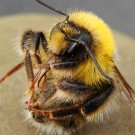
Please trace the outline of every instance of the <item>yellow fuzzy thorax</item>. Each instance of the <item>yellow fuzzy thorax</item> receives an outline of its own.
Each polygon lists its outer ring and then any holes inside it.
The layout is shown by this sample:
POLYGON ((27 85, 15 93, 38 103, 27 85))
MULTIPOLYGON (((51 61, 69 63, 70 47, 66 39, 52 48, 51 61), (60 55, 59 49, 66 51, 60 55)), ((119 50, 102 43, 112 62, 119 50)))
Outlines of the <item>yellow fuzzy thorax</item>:
MULTIPOLYGON (((80 12, 74 12, 70 14, 69 15, 69 21, 73 22, 77 27, 83 28, 87 30, 87 31, 91 33, 93 40, 93 44, 92 44, 94 51, 93 53, 100 66, 105 73, 109 76, 112 77, 113 75, 113 68, 114 64, 113 60, 115 47, 114 41, 110 29, 105 22, 94 14, 90 12, 84 12, 78 11, 80 12)), ((75 68, 73 68, 71 72, 70 77, 73 78, 80 80, 81 80, 87 84, 95 84, 101 80, 106 80, 106 78, 102 75, 101 74, 90 57, 89 59, 79 65, 75 68)), ((65 48, 68 46, 68 42, 66 40, 65 42, 64 36, 60 31, 56 31, 49 42, 49 48, 53 53, 58 54, 65 48)), ((71 32, 70 28, 66 27, 63 29, 69 33, 73 34, 76 32, 71 32)))

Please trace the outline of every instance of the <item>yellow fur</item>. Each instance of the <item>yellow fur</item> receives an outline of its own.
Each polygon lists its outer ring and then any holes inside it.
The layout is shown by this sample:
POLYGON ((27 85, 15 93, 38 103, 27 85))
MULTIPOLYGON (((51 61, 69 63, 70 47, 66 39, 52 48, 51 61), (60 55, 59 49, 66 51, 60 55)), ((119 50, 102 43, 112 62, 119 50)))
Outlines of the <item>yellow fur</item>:
MULTIPOLYGON (((113 58, 115 47, 113 38, 109 27, 104 22, 104 21, 92 13, 90 12, 84 12, 80 11, 78 12, 74 12, 70 14, 69 15, 69 21, 71 21, 77 26, 85 29, 90 32, 93 38, 93 43, 92 48, 94 51, 95 58, 96 58, 100 66, 107 75, 111 77, 113 76, 113 67, 114 65, 113 58)), ((88 60, 77 66, 79 67, 72 69, 71 70, 69 76, 72 78, 77 78, 75 79, 81 80, 87 84, 95 84, 100 82, 100 80, 106 80, 106 78, 102 75, 101 74, 91 59, 90 57, 88 60)), ((53 35, 50 41, 49 42, 49 48, 53 53, 58 54, 65 48, 67 47, 68 43, 69 42, 65 41, 64 36, 58 29, 53 35)), ((70 28, 67 26, 65 26, 64 30, 69 33, 73 34, 76 32, 72 32, 71 28, 70 28)), ((63 71, 61 72, 59 72, 59 74, 64 73, 63 71)))

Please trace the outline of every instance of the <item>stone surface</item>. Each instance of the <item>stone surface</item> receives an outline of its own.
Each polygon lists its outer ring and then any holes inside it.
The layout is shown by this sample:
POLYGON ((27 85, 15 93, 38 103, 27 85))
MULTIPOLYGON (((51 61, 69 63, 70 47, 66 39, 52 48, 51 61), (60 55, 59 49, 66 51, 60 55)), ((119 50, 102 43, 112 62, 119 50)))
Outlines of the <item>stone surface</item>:
MULTIPOLYGON (((25 69, 24 68, 3 82, 0 86, 0 135, 42 135, 42 133, 36 133, 34 128, 30 124, 26 122, 22 114, 23 109, 21 101, 25 92, 27 88, 27 81, 25 73, 25 69)), ((57 20, 54 16, 49 17, 46 15, 28 14, 30 15, 22 15, 6 17, 0 18, 0 73, 0 77, 19 62, 21 60, 15 52, 16 38, 20 32, 27 30, 29 28, 36 30, 41 30, 45 31, 54 24, 57 20)), ((109 119, 105 119, 103 123, 95 124, 97 123, 92 123, 83 128, 80 134, 87 135, 131 135, 135 134, 135 112, 133 108, 130 114, 130 109, 129 102, 121 100, 119 111, 114 113, 110 115, 109 119)), ((118 50, 119 57, 120 61, 118 62, 118 66, 120 70, 123 74, 126 79, 135 90, 135 82, 134 84, 135 77, 135 73, 134 69, 135 65, 135 40, 127 36, 122 34, 115 31, 114 36, 118 50)))

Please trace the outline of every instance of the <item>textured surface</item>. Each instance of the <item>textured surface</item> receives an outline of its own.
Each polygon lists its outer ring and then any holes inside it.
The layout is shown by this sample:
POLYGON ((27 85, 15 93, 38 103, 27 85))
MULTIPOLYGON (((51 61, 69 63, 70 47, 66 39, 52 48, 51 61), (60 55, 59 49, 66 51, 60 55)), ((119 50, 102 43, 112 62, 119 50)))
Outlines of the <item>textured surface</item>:
MULTIPOLYGON (((24 68, 9 78, 4 82, 0 86, 0 135, 43 135, 34 131, 37 131, 30 126, 25 120, 22 115, 23 109, 21 101, 25 92, 27 88, 27 81, 24 68)), ((15 52, 15 47, 16 42, 15 40, 18 34, 17 34, 29 28, 41 30, 46 31, 46 28, 53 26, 52 24, 56 22, 56 18, 52 17, 35 15, 29 14, 31 15, 23 15, 13 16, 6 18, 0 18, 0 26, 2 26, 0 32, 0 44, 1 42, 0 49, 0 76, 1 76, 19 62, 20 60, 15 52)), ((135 134, 135 112, 133 109, 131 115, 130 112, 129 102, 121 101, 121 107, 119 111, 110 115, 109 119, 105 119, 104 123, 98 124, 94 123, 89 125, 84 128, 80 134, 87 135, 102 135, 100 134, 109 135, 131 135, 135 134)), ((118 50, 120 60, 118 65, 121 71, 124 75, 126 79, 132 86, 135 90, 135 82, 134 84, 135 74, 134 68, 135 66, 135 41, 131 38, 117 32, 114 32, 114 35, 118 50)))

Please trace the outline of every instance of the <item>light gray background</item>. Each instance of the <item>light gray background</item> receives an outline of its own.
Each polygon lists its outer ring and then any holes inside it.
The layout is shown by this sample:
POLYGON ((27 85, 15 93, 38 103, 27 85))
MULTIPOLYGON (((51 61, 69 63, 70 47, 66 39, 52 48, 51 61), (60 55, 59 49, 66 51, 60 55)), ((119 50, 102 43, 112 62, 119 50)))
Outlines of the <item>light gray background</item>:
MULTIPOLYGON (((119 30, 132 36, 135 37, 135 0, 42 0, 49 4, 62 10, 66 12, 67 11, 73 9, 82 9, 92 11, 101 17, 113 28, 119 30)), ((24 12, 26 13, 31 12, 53 13, 47 9, 37 3, 33 0, 0 0, 0 16, 8 15, 12 14, 16 14, 24 12)))

